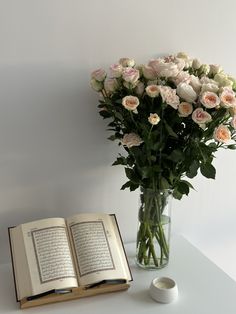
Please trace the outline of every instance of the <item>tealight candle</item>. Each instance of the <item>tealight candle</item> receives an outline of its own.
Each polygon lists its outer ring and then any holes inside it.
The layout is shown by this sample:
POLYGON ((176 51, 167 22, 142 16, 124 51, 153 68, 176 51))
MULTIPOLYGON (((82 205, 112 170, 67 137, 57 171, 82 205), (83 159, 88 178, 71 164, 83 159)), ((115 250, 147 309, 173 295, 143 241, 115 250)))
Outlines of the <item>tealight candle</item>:
POLYGON ((167 277, 162 277, 158 278, 154 278, 152 282, 150 288, 150 295, 155 301, 163 303, 169 303, 176 299, 178 295, 178 290, 176 282, 172 279, 167 277))

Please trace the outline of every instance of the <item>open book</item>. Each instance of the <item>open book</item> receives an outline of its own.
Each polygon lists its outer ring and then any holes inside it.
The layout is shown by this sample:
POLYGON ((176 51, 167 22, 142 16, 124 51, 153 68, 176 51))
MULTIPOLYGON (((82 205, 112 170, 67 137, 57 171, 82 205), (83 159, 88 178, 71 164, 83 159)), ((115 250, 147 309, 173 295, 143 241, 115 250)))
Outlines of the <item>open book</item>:
POLYGON ((119 284, 126 283, 132 279, 115 216, 106 214, 89 213, 87 214, 79 214, 66 219, 62 218, 52 218, 44 219, 23 224, 9 229, 10 240, 16 288, 17 300, 19 301, 23 299, 32 300, 51 292, 58 293, 72 292, 74 288, 92 289, 103 284, 119 284))

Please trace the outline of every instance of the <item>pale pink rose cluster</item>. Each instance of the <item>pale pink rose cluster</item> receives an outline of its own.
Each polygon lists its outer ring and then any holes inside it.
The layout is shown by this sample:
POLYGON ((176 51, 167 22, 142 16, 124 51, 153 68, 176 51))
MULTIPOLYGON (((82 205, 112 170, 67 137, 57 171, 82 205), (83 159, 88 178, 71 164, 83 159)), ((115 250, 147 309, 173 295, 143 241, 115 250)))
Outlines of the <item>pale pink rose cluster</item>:
MULTIPOLYGON (((120 106, 131 112, 132 119, 140 121, 140 116, 145 108, 145 106, 150 106, 149 111, 144 120, 149 122, 152 128, 160 122, 160 118, 156 112, 160 112, 158 106, 166 104, 174 109, 183 122, 191 120, 203 129, 208 128, 208 124, 213 120, 217 110, 225 109, 226 113, 226 118, 221 125, 216 128, 213 136, 215 140, 222 143, 227 143, 230 139, 232 130, 236 130, 236 80, 225 73, 219 65, 213 64, 208 65, 203 63, 198 59, 189 57, 185 52, 180 53, 162 58, 151 59, 147 64, 136 64, 135 60, 131 58, 121 58, 117 63, 110 65, 109 77, 104 69, 97 69, 91 73, 91 87, 102 95, 103 99, 121 96, 114 104, 120 106), (137 116, 132 116, 132 113, 137 114, 137 116)), ((123 143, 131 138, 133 140, 137 134, 133 133, 129 133, 124 136, 123 143)), ((138 139, 135 143, 141 143, 138 139)), ((128 141, 127 147, 131 147, 128 141)))

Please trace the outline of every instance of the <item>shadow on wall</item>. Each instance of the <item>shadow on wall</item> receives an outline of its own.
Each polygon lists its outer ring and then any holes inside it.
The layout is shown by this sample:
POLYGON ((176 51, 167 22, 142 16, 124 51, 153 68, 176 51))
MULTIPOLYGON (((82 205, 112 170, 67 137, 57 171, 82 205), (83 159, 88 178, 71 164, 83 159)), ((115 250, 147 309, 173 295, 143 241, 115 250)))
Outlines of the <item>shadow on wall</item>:
MULTIPOLYGON (((5 66, 0 68, 0 93, 1 97, 0 108, 0 245, 5 251, 8 246, 6 232, 8 226, 46 217, 57 216, 62 213, 64 218, 66 209, 78 208, 81 204, 86 204, 96 188, 94 181, 102 192, 104 188, 103 183, 106 179, 106 173, 102 169, 112 163, 117 149, 116 145, 108 142, 104 124, 98 115, 96 106, 97 102, 97 95, 90 88, 89 82, 90 78, 88 69, 70 67, 59 64, 46 64, 41 66, 28 65, 14 66, 5 66), (82 192, 78 196, 79 187, 83 185, 84 181, 89 188, 83 187, 82 192)), ((2 252, 0 260, 7 260, 2 252)), ((91 204, 85 208, 95 208, 91 204)))

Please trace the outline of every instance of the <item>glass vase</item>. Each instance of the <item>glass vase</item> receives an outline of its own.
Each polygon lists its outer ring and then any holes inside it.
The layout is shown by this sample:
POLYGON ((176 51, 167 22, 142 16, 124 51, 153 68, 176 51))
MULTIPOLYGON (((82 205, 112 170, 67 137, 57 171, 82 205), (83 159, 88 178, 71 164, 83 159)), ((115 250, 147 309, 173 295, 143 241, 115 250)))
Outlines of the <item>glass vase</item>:
POLYGON ((137 265, 145 269, 155 269, 162 268, 168 264, 169 258, 170 228, 171 230, 171 212, 172 190, 160 190, 156 191, 152 189, 147 189, 141 188, 140 199, 139 203, 140 203, 138 218, 138 227, 136 247, 136 261, 137 265))

